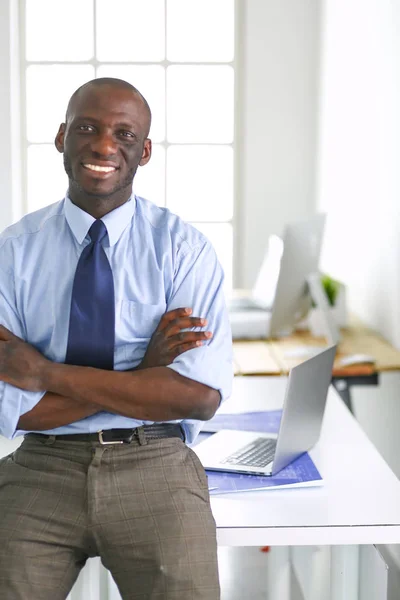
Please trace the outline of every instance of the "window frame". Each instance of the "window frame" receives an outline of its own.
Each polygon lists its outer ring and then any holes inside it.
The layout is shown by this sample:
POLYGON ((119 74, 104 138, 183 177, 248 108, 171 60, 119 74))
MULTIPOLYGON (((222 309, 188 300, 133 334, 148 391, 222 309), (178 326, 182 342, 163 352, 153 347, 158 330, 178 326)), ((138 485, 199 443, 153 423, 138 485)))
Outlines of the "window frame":
MULTIPOLYGON (((96 0, 93 0, 93 17, 94 55, 90 60, 74 61, 28 61, 26 57, 26 0, 19 0, 18 12, 19 32, 19 69, 20 79, 19 83, 20 95, 19 111, 20 115, 19 140, 20 152, 21 192, 19 206, 19 212, 25 215, 28 211, 28 147, 47 144, 50 142, 29 142, 27 134, 27 103, 26 74, 27 68, 31 65, 93 65, 96 77, 99 66, 126 65, 142 66, 161 65, 166 71, 169 66, 175 65, 202 66, 232 66, 234 81, 233 102, 234 110, 232 143, 202 142, 189 142, 181 143, 169 142, 167 138, 167 110, 165 110, 165 140, 155 143, 165 149, 165 166, 164 205, 168 207, 167 200, 167 149, 174 146, 204 146, 211 145, 231 147, 233 152, 233 210, 231 219, 222 221, 216 221, 211 218, 187 222, 202 224, 227 224, 231 226, 232 238, 232 253, 231 262, 232 286, 236 287, 241 275, 238 271, 240 248, 240 235, 239 224, 242 220, 243 214, 243 204, 239 199, 242 182, 240 171, 241 160, 237 141, 240 137, 241 131, 241 122, 240 118, 242 102, 240 80, 240 68, 242 61, 241 29, 243 22, 244 7, 240 0, 233 0, 234 19, 233 48, 234 55, 232 60, 228 62, 215 62, 171 61, 166 58, 161 61, 123 61, 99 61, 96 57, 96 0)), ((164 0, 165 22, 164 27, 167 28, 167 0, 164 0)), ((167 38, 165 34, 165 57, 167 48, 167 38)), ((165 87, 168 80, 165 76, 165 87)))

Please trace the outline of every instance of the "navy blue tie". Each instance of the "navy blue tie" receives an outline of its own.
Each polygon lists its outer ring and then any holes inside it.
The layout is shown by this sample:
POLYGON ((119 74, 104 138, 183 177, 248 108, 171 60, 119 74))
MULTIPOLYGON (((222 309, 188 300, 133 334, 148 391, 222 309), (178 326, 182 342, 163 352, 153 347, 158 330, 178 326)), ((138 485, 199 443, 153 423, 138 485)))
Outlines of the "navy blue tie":
POLYGON ((73 285, 67 350, 65 363, 83 366, 90 366, 103 369, 113 370, 114 364, 115 323, 115 306, 113 274, 107 257, 101 243, 107 234, 106 225, 100 220, 96 220, 89 230, 90 243, 83 250, 78 262, 73 285))

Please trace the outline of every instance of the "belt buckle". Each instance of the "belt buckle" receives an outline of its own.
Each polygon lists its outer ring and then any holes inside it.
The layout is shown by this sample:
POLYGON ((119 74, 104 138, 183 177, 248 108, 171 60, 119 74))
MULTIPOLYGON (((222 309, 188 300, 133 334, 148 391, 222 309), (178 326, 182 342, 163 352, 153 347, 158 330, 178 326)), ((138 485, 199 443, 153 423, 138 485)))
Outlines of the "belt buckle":
POLYGON ((96 433, 98 434, 99 441, 101 445, 109 445, 122 444, 124 443, 123 440, 109 441, 105 441, 103 438, 103 432, 104 431, 100 430, 96 433))

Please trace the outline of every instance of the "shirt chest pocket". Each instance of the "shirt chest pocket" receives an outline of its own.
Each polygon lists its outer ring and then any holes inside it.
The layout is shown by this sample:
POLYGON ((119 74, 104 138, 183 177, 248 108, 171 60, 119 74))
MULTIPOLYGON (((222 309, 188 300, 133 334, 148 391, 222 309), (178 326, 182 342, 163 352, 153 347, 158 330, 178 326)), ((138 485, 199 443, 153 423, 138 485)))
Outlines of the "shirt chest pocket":
POLYGON ((158 325, 166 308, 160 305, 143 304, 131 301, 122 300, 120 307, 120 315, 119 324, 117 321, 116 333, 119 338, 120 343, 127 344, 134 342, 148 342, 158 325))

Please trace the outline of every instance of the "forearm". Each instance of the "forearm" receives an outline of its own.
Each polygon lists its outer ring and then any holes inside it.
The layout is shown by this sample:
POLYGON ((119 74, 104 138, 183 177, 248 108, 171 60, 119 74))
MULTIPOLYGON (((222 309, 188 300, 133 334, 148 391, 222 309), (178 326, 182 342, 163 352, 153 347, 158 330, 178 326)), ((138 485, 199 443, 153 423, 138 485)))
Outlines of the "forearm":
POLYGON ((135 419, 161 421, 188 418, 204 420, 211 418, 219 403, 219 393, 209 387, 185 377, 166 367, 158 367, 128 372, 108 371, 87 367, 80 367, 55 363, 50 363, 43 374, 43 388, 58 394, 71 398, 79 404, 89 404, 95 402, 99 410, 105 410, 135 419))
MULTIPOLYGON (((37 431, 54 429, 59 427, 64 426, 93 415, 101 411, 101 407, 92 403, 88 404, 82 402, 78 402, 64 396, 51 392, 47 392, 34 408, 20 417, 17 426, 18 429, 28 431, 32 430, 37 431)), ((138 370, 139 366, 128 371, 130 372, 138 370)))
POLYGON ((47 392, 35 407, 30 411, 21 416, 18 422, 17 428, 25 431, 36 430, 34 431, 48 430, 67 425, 74 422, 97 413, 102 409, 93 403, 76 402, 67 397, 62 396, 51 392, 47 392))
MULTIPOLYGON (((88 404, 78 402, 52 392, 47 392, 37 405, 30 411, 21 416, 18 422, 17 428, 26 431, 32 430, 36 431, 54 429, 74 422, 93 415, 102 410, 99 406, 92 403, 88 404)), ((134 371, 139 369, 140 365, 128 371, 134 371)))

